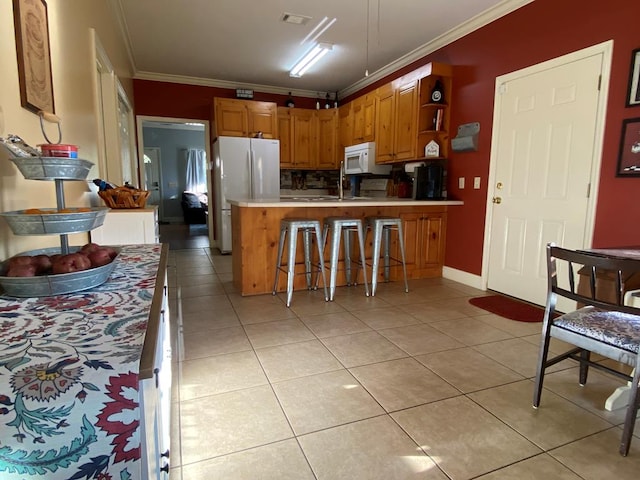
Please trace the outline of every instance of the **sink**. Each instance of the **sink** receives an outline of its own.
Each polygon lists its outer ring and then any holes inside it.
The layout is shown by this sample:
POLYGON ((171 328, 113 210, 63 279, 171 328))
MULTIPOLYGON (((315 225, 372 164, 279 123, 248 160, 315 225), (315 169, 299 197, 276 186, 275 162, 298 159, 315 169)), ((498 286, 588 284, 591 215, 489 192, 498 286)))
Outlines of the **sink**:
MULTIPOLYGON (((333 201, 341 201, 338 196, 281 196, 280 199, 287 201, 301 201, 310 202, 333 201)), ((344 201, 371 200, 371 197, 362 197, 346 196, 341 200, 344 201)))

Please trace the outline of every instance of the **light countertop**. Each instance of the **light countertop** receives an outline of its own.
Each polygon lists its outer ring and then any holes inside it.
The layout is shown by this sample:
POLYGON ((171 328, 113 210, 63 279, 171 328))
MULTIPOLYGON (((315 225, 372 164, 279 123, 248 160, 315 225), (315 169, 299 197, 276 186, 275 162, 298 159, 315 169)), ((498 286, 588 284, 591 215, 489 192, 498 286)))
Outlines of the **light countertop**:
POLYGON ((463 205, 464 201, 454 200, 416 200, 409 198, 385 197, 346 197, 342 200, 335 196, 304 196, 283 196, 279 198, 267 199, 249 199, 245 198, 227 199, 230 204, 239 207, 259 208, 270 207, 335 207, 341 205, 355 205, 363 207, 396 206, 446 206, 463 205))

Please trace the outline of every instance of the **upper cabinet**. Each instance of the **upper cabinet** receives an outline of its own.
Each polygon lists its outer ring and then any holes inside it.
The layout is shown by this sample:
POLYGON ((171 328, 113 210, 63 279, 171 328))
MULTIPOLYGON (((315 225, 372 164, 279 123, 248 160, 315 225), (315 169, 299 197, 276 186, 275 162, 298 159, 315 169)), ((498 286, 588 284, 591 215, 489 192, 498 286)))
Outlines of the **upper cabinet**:
POLYGON ((417 145, 418 159, 423 159, 425 154, 425 146, 434 139, 439 146, 440 156, 435 158, 447 158, 449 154, 450 136, 450 104, 452 84, 452 70, 450 65, 431 63, 422 68, 427 70, 423 72, 419 81, 419 99, 417 145), (438 101, 434 101, 432 94, 437 83, 442 89, 442 98, 438 101))
POLYGON ((339 130, 338 139, 338 147, 340 156, 343 156, 345 147, 353 145, 356 143, 353 139, 353 123, 352 102, 350 102, 340 106, 338 109, 338 126, 339 130))
POLYGON ((414 79, 400 79, 378 88, 376 92, 375 118, 376 163, 391 163, 415 159, 416 153, 418 98, 418 81, 414 79))
POLYGON ((317 127, 317 167, 320 169, 334 169, 338 168, 343 155, 339 149, 338 134, 338 110, 331 108, 330 109, 318 110, 317 115, 318 120, 317 127))
POLYGON ((447 158, 449 151, 449 136, 450 104, 452 80, 452 69, 450 65, 435 63, 429 63, 387 84, 380 86, 377 90, 361 96, 339 108, 339 152, 341 156, 346 146, 365 142, 376 141, 376 163, 391 163, 418 160, 447 158), (439 157, 425 157, 425 146, 433 140, 439 145, 439 157), (440 88, 441 97, 432 98, 432 93, 437 84, 440 88))
POLYGON ((376 103, 376 97, 375 93, 370 93, 357 98, 352 103, 353 127, 353 144, 374 141, 375 137, 376 103))
POLYGON ((278 128, 280 135, 280 146, 281 156, 280 167, 288 169, 337 169, 339 164, 338 153, 338 111, 334 109, 317 110, 296 108, 277 107, 278 128))
POLYGON ((248 100, 244 100, 221 98, 214 98, 215 136, 255 137, 261 131, 263 138, 278 138, 277 105, 273 102, 263 102, 248 100))

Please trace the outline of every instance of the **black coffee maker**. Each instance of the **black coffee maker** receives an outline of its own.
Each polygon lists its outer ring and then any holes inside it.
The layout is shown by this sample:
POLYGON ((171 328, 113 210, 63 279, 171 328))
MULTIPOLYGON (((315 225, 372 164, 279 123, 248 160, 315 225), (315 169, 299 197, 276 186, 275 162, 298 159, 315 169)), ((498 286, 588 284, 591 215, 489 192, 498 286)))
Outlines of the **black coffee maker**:
POLYGON ((414 171, 413 190, 413 198, 417 200, 441 200, 445 199, 444 191, 446 190, 445 181, 446 172, 445 167, 441 162, 430 162, 423 166, 416 167, 414 171))

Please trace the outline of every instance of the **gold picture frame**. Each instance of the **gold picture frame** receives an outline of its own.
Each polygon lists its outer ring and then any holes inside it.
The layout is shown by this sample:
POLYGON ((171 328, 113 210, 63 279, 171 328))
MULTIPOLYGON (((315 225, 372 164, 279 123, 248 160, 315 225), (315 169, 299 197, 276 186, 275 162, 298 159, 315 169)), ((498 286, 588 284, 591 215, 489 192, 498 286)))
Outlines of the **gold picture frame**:
POLYGON ((49 39, 47 6, 45 0, 13 0, 13 5, 17 58, 20 88, 21 106, 35 113, 41 111, 55 113, 53 90, 49 39))

